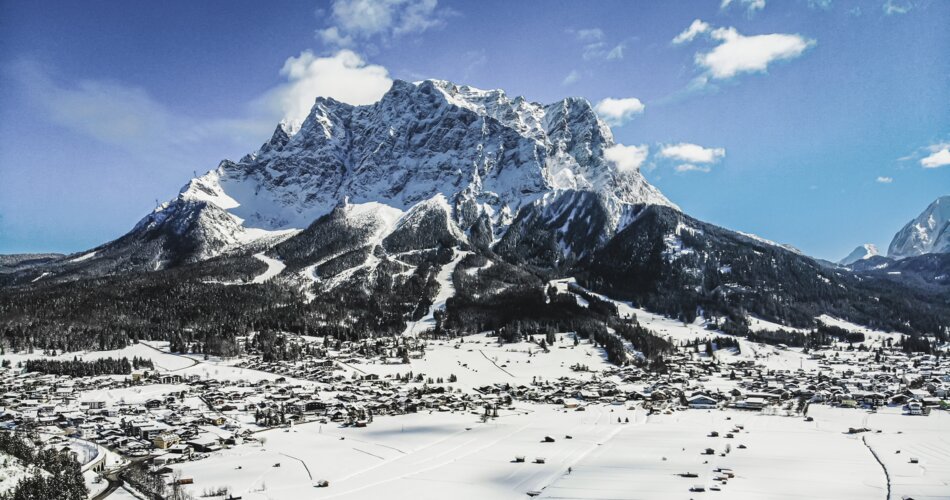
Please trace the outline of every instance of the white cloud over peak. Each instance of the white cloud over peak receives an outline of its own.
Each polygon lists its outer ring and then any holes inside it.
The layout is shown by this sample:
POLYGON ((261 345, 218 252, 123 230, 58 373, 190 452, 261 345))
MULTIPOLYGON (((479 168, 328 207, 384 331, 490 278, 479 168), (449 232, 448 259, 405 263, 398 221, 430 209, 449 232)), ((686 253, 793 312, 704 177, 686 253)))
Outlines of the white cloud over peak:
POLYGON ((769 65, 777 61, 794 59, 800 56, 809 48, 815 45, 815 41, 796 34, 771 34, 746 36, 731 27, 714 29, 709 36, 720 43, 710 51, 697 53, 695 57, 696 64, 704 69, 714 79, 728 79, 741 73, 766 72, 769 65))
POLYGON ((725 156, 725 148, 706 148, 699 145, 688 143, 679 143, 677 144, 663 146, 658 154, 661 157, 675 159, 692 163, 713 163, 718 161, 725 156))
POLYGON ((616 144, 604 150, 604 156, 606 160, 614 165, 621 172, 630 172, 638 170, 645 161, 649 153, 649 146, 645 145, 635 146, 628 146, 620 144, 616 144))
POLYGON ((330 9, 330 25, 317 31, 317 37, 327 45, 340 48, 354 46, 357 42, 378 38, 386 41, 395 37, 423 32, 429 29, 441 27, 445 24, 445 19, 453 13, 450 9, 438 8, 438 0, 333 0, 330 9))
POLYGON ((925 168, 937 168, 950 165, 950 143, 931 145, 928 149, 931 153, 931 154, 921 159, 920 164, 925 168))
POLYGON ((300 124, 309 113, 317 96, 330 97, 343 102, 355 105, 371 104, 379 100, 391 86, 392 82, 386 69, 382 66, 369 64, 357 54, 349 50, 344 49, 331 56, 317 57, 310 51, 304 51, 299 56, 287 58, 279 74, 287 78, 286 83, 272 90, 265 98, 269 105, 279 110, 283 119, 293 124, 300 124))
POLYGON ((631 97, 629 98, 606 98, 597 103, 595 110, 602 120, 610 125, 615 126, 619 126, 632 119, 634 115, 640 114, 644 111, 645 107, 639 99, 631 97))
POLYGON ((709 24, 699 19, 695 19, 688 28, 676 36, 672 41, 673 44, 681 44, 689 42, 696 38, 699 34, 707 33, 711 28, 709 24))

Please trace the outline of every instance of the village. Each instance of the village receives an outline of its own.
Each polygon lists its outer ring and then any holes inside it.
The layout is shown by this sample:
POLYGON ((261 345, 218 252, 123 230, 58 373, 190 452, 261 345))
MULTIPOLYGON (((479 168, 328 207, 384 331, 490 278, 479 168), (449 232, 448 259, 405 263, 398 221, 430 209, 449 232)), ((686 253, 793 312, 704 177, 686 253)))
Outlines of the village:
MULTIPOLYGON (((944 418, 950 405, 950 359, 946 356, 906 353, 870 336, 865 346, 841 343, 806 353, 799 349, 743 341, 738 348, 715 349, 711 354, 692 345, 681 331, 670 338, 680 341, 676 351, 664 359, 666 369, 662 374, 633 362, 621 367, 606 362, 602 349, 571 334, 559 334, 550 346, 529 337, 516 344, 503 344, 488 334, 432 339, 421 337, 385 338, 354 342, 299 336, 293 340, 317 354, 293 361, 267 361, 252 351, 235 358, 221 359, 171 353, 166 342, 142 342, 118 351, 58 354, 57 359, 149 358, 154 368, 133 370, 130 374, 81 377, 24 371, 25 362, 45 354, 6 354, 0 376, 0 426, 8 430, 37 433, 48 446, 66 445, 95 450, 77 454, 88 477, 91 498, 104 498, 114 491, 148 489, 127 472, 132 465, 164 482, 167 490, 135 492, 142 498, 159 498, 173 489, 228 499, 261 490, 205 481, 192 465, 239 451, 267 447, 275 432, 294 433, 317 426, 320 434, 345 430, 352 439, 381 420, 463 418, 470 422, 466 429, 515 417, 525 419, 547 407, 563 414, 596 411, 597 421, 625 425, 692 411, 764 416, 810 422, 814 408, 825 407, 857 414, 887 412, 909 419, 930 418, 936 412, 944 418)), ((703 456, 742 450, 741 428, 731 424, 703 436, 733 440, 727 452, 701 445, 703 456)), ((307 477, 307 481, 333 492, 337 477, 307 477)), ((854 434, 873 431, 868 425, 842 426, 840 432, 854 434)), ((511 459, 545 464, 546 459, 519 454, 511 459)), ((720 489, 718 484, 690 485, 692 492, 720 489)), ((543 489, 530 489, 515 494, 540 495, 543 489)), ((727 475, 719 470, 710 475, 722 479, 727 475)), ((540 442, 562 438, 544 435, 540 442)), ((698 472, 682 471, 692 478, 698 472)))

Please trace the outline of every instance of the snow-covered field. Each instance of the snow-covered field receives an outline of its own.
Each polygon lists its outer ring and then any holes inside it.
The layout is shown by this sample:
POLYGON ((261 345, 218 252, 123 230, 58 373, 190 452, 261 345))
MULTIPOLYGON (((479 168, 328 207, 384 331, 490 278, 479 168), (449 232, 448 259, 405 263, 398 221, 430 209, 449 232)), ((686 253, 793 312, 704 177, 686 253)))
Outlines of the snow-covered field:
POLYGON ((602 351, 585 341, 574 347, 572 335, 565 334, 557 335, 554 343, 545 354, 538 345, 530 342, 499 345, 497 339, 484 334, 465 336, 463 343, 456 340, 433 344, 423 359, 412 359, 410 364, 362 364, 356 363, 346 365, 362 373, 373 373, 383 376, 393 374, 403 375, 411 371, 415 374, 422 373, 429 377, 446 379, 453 374, 459 379, 456 385, 471 388, 493 383, 529 384, 533 379, 552 380, 565 375, 576 378, 585 376, 571 370, 570 366, 577 363, 585 364, 592 370, 601 370, 611 366, 606 360, 602 351))
POLYGON ((890 471, 894 499, 906 494, 919 498, 945 498, 950 492, 950 448, 947 444, 950 416, 942 412, 927 418, 903 416, 889 409, 878 413, 812 406, 813 423, 798 417, 765 416, 755 412, 691 410, 648 416, 642 409, 630 410, 622 406, 591 406, 582 412, 549 406, 519 405, 515 411, 504 411, 499 418, 483 423, 472 413, 426 413, 380 418, 367 428, 344 428, 316 423, 258 433, 266 440, 263 446, 249 445, 215 453, 209 459, 180 466, 182 476, 195 479, 189 490, 198 495, 203 489, 229 485, 234 495, 250 499, 341 498, 525 498, 528 491, 540 491, 543 498, 625 499, 630 498, 693 498, 692 486, 703 485, 709 494, 730 498, 885 498, 888 479, 862 438, 874 448, 890 471), (717 468, 731 468, 734 476, 724 484, 714 480, 717 468), (847 434, 848 427, 871 427, 871 433, 847 434), (329 480, 329 488, 314 488, 314 481, 329 480), (743 425, 731 440, 724 435, 743 425), (919 457, 919 464, 907 464, 910 456, 919 457), (706 447, 715 450, 715 455, 702 455, 706 447), (679 477, 686 472, 698 474, 696 478, 679 477), (553 443, 541 442, 546 435, 555 438, 553 443), (515 463, 515 456, 524 456, 525 463, 515 463), (707 437, 715 429, 721 437, 707 437), (532 463, 541 456, 545 464, 532 463), (720 492, 709 491, 714 484, 720 492))

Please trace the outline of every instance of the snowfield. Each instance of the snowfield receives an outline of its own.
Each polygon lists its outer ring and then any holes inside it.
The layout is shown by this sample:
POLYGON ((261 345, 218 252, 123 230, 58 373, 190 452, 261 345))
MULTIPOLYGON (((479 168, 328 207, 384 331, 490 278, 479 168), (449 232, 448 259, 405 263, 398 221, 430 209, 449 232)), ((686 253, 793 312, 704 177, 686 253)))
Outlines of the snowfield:
POLYGON ((589 406, 586 411, 563 410, 554 406, 517 405, 516 409, 501 412, 499 418, 482 424, 477 413, 423 413, 376 419, 368 428, 345 428, 315 423, 258 433, 265 445, 249 445, 218 452, 208 459, 178 466, 183 476, 195 479, 188 489, 197 496, 204 488, 231 485, 233 495, 250 499, 343 498, 395 498, 522 499, 530 491, 539 491, 542 498, 622 499, 645 498, 694 498, 691 486, 719 486, 722 498, 886 498, 887 477, 862 438, 876 449, 890 471, 894 499, 909 494, 916 498, 947 498, 950 460, 946 431, 950 428, 949 416, 942 412, 925 419, 904 416, 888 410, 877 413, 812 406, 813 423, 798 417, 780 417, 740 411, 690 410, 648 416, 644 410, 612 405, 589 406), (860 426, 864 420, 872 433, 847 435, 848 426, 860 426), (719 468, 731 469, 734 476, 723 483, 715 480, 719 468), (314 488, 313 483, 324 479, 331 483, 328 488, 314 488), (920 456, 920 465, 905 464, 909 456, 920 456), (732 439, 723 437, 739 425, 743 426, 732 439), (707 447, 715 450, 715 455, 702 455, 707 447), (546 435, 556 439, 553 443, 541 442, 546 435), (515 456, 525 456, 525 463, 515 463, 515 456), (695 478, 680 477, 684 473, 697 473, 695 478), (707 437, 715 429, 722 437, 707 437), (545 464, 532 463, 541 456, 545 464))

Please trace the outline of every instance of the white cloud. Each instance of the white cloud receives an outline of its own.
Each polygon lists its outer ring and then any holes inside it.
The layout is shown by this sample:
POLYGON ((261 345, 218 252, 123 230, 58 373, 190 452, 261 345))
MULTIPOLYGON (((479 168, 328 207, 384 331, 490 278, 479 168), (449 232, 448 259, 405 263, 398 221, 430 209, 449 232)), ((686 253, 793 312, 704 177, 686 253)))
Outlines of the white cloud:
POLYGON ((330 25, 323 29, 317 31, 317 37, 326 44, 337 48, 352 47, 357 40, 368 40, 378 37, 385 42, 394 37, 425 32, 423 31, 443 26, 447 17, 454 13, 449 9, 438 8, 438 0, 333 0, 330 15, 330 25))
POLYGON ((707 173, 711 171, 711 165, 717 163, 724 157, 726 152, 724 148, 706 148, 699 145, 688 143, 677 143, 679 144, 666 145, 662 146, 659 152, 656 156, 660 158, 665 158, 684 162, 673 167, 677 173, 693 172, 698 172, 707 173))
POLYGON ((354 44, 353 37, 342 35, 339 28, 335 26, 332 26, 325 29, 316 31, 318 38, 325 44, 338 47, 350 47, 354 44))
POLYGON ((745 7, 748 13, 751 14, 755 11, 764 9, 766 5, 766 0, 722 0, 720 7, 721 9, 725 9, 734 4, 739 5, 740 4, 745 7))
POLYGON ((591 28, 589 29, 568 30, 569 33, 573 34, 578 41, 589 43, 600 41, 604 38, 604 34, 602 30, 598 28, 591 28))
POLYGON ((614 165, 621 172, 629 172, 636 171, 643 164, 647 157, 650 149, 647 145, 633 146, 627 146, 620 144, 616 144, 604 150, 604 156, 606 160, 614 165))
POLYGON ((709 24, 699 19, 695 19, 688 28, 676 36, 672 41, 673 44, 681 44, 690 42, 699 35, 708 32, 711 28, 709 24))
POLYGON ((259 121, 251 118, 204 119, 175 112, 155 99, 144 89, 115 81, 87 79, 75 81, 59 79, 51 69, 29 61, 20 61, 4 69, 19 86, 30 103, 52 123, 95 140, 144 157, 174 158, 178 162, 187 152, 187 146, 212 138, 245 144, 251 140, 257 140, 274 129, 274 121, 265 126, 259 121))
POLYGON ((937 144, 928 148, 931 152, 930 156, 925 157, 920 160, 920 164, 925 168, 937 168, 950 165, 950 144, 937 144))
POLYGON ((609 60, 615 60, 622 59, 627 45, 623 42, 616 44, 609 44, 606 40, 606 34, 599 28, 589 28, 585 29, 569 29, 565 31, 583 45, 582 59, 587 60, 594 60, 598 59, 609 60))
POLYGON ((913 9, 914 5, 912 1, 908 0, 888 0, 882 6, 883 10, 886 15, 901 14, 905 14, 913 9))
POLYGON ((632 98, 606 98, 602 100, 595 106, 595 110, 601 118, 610 125, 619 126, 633 118, 634 115, 642 113, 645 107, 639 99, 631 97, 632 98))
POLYGON ((343 102, 356 105, 370 104, 379 100, 391 86, 392 82, 386 69, 382 66, 369 64, 354 52, 344 49, 331 56, 317 57, 310 51, 304 51, 299 56, 288 58, 279 73, 287 78, 287 82, 268 93, 265 100, 268 105, 279 110, 283 119, 291 123, 300 123, 309 113, 317 96, 330 97, 343 102))
POLYGON ((576 70, 571 70, 563 80, 561 84, 566 86, 575 83, 581 79, 581 74, 576 70))
POLYGON ((725 156, 725 148, 706 148, 699 145, 688 143, 679 143, 677 144, 663 146, 657 156, 665 158, 669 158, 691 163, 713 163, 717 162, 725 156))
POLYGON ((876 182, 879 183, 885 184, 889 184, 893 182, 893 178, 892 177, 884 176, 879 176, 876 178, 876 182))
POLYGON ((625 48, 625 44, 622 43, 615 46, 609 51, 607 53, 605 57, 608 60, 615 60, 623 58, 623 52, 625 48))
POLYGON ((114 81, 96 80, 71 81, 57 78, 49 69, 28 61, 7 66, 6 71, 21 87, 26 97, 50 122, 144 158, 181 162, 186 160, 193 146, 203 141, 218 140, 239 146, 241 150, 267 138, 281 118, 293 123, 299 123, 307 116, 317 96, 329 97, 352 104, 367 104, 377 101, 392 85, 387 70, 381 66, 367 64, 361 57, 349 50, 342 50, 333 56, 319 57, 308 51, 287 59, 280 73, 287 81, 238 109, 234 116, 224 118, 192 116, 179 112, 156 100, 144 89, 114 81))
POLYGON ((709 166, 700 166, 692 164, 680 164, 675 167, 676 172, 680 173, 691 172, 695 172, 708 173, 712 170, 709 166))
POLYGON ((710 36, 721 43, 708 52, 697 53, 695 57, 696 64, 704 68, 712 78, 721 79, 730 78, 740 73, 753 72, 765 72, 772 62, 797 58, 816 42, 798 35, 786 34, 773 34, 744 36, 734 28, 729 28, 719 28, 711 32, 710 36))

